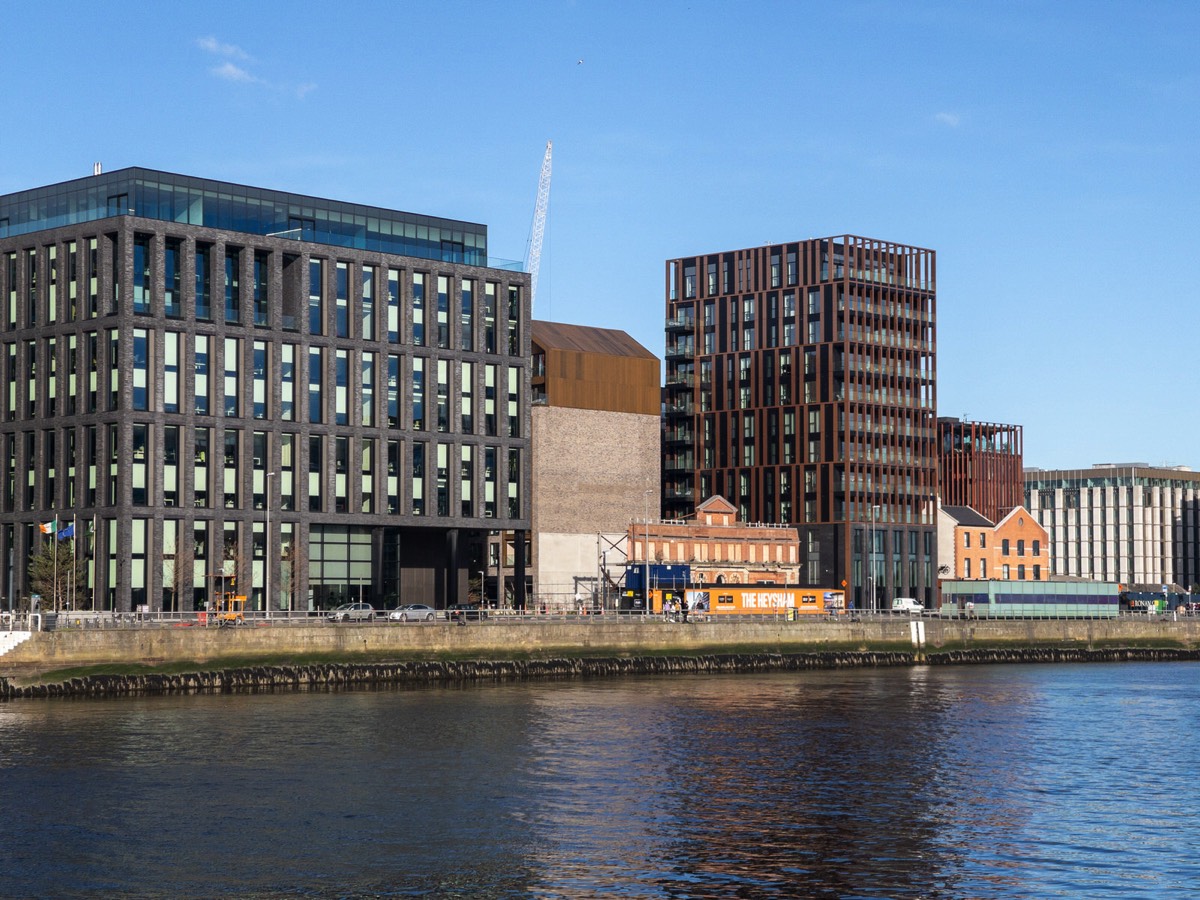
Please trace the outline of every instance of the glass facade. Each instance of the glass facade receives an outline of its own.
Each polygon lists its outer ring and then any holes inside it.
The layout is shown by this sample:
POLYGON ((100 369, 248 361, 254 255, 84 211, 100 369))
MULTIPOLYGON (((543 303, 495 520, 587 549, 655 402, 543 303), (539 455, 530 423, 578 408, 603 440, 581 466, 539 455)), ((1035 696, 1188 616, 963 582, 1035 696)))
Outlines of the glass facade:
POLYGON ((482 266, 487 264, 487 226, 312 197, 139 168, 127 169, 0 196, 0 239, 60 227, 125 215, 262 236, 269 236, 445 262, 482 266))

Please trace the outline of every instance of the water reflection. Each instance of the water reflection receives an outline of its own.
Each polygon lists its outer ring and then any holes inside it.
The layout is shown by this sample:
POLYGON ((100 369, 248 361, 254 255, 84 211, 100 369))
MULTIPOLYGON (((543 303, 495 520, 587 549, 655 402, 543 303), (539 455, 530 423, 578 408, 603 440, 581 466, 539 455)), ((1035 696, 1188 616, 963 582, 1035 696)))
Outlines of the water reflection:
POLYGON ((1198 871, 1185 848, 1196 844, 1195 791, 1186 764, 1197 750, 1197 670, 1190 663, 893 670, 540 683, 359 692, 13 703, 0 706, 0 826, 5 836, 5 894, 20 896, 394 895, 516 897, 866 897, 1155 896, 1196 888, 1198 871))

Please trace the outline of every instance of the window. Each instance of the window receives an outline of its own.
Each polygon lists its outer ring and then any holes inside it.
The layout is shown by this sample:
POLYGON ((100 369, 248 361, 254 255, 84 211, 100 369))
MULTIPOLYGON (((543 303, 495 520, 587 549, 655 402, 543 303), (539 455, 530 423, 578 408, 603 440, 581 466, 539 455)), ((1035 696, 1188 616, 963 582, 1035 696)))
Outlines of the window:
POLYGON ((309 348, 309 422, 315 424, 321 423, 323 419, 321 399, 323 378, 322 377, 323 353, 321 348, 309 348))
POLYGON ((133 307, 135 314, 147 314, 151 312, 152 303, 151 299, 152 271, 151 248, 151 235, 137 234, 134 239, 133 282, 133 307))
POLYGON ((1017 556, 1022 557, 1025 555, 1025 543, 1024 539, 1018 539, 1017 544, 1017 556))
POLYGON ((1034 564, 1032 567, 1033 580, 1041 580, 1040 565, 1034 564))
POLYGON ((181 269, 182 251, 181 240, 169 238, 165 242, 164 271, 164 308, 166 316, 172 318, 182 317, 183 309, 181 291, 181 269))
POLYGON ((1007 564, 1002 564, 1002 579, 1006 580, 1010 580, 1010 566, 1007 564))
POLYGON ((240 415, 240 405, 239 401, 240 387, 240 340, 228 338, 224 342, 224 408, 226 416, 235 417, 240 415))
POLYGON ((967 579, 971 578, 971 560, 968 558, 963 560, 963 577, 967 579))
POLYGON ((401 275, 400 270, 389 268, 388 273, 387 318, 387 340, 391 343, 400 343, 400 293, 401 275))
POLYGON ((412 277, 412 308, 413 328, 412 343, 417 346, 425 346, 424 314, 425 304, 425 275, 421 273, 414 273, 412 277))
POLYGON ((420 357, 414 357, 411 388, 412 396, 412 429, 418 431, 425 430, 425 382, 424 359, 420 357))
POLYGON ((335 351, 335 425, 349 425, 349 351, 339 349, 335 351))
POLYGON ((335 332, 338 337, 349 337, 349 286, 348 263, 339 261, 335 267, 335 332))
POLYGON ((309 306, 309 330, 311 334, 318 335, 323 334, 324 273, 324 261, 319 259, 310 259, 309 266, 309 285, 310 289, 309 306))
POLYGON ((269 264, 270 254, 264 251, 255 251, 253 261, 253 317, 255 326, 265 326, 269 324, 269 264))
POLYGON ((209 414, 208 386, 209 374, 209 337, 204 335, 196 335, 194 339, 194 414, 205 415, 209 414))
POLYGON ((474 282, 470 279, 462 279, 460 295, 460 326, 459 349, 464 350, 474 350, 473 336, 474 332, 474 282))
POLYGON ((437 347, 447 349, 450 345, 449 322, 449 292, 449 278, 445 276, 437 276, 437 347))
POLYGON ((969 549, 971 545, 970 534, 969 532, 963 532, 963 544, 964 548, 969 549))
POLYGON ((986 539, 987 536, 985 532, 979 532, 979 547, 982 549, 986 549, 987 544, 986 539))
POLYGON ((987 579, 987 560, 982 557, 979 561, 979 578, 983 579, 987 579))
POLYGON ((1002 540, 1002 555, 1006 556, 1010 555, 1010 540, 1006 538, 1002 540))
POLYGON ((373 426, 375 422, 374 400, 375 366, 375 354, 370 352, 363 352, 361 360, 361 424, 368 427, 373 426))
POLYGON ((232 324, 240 323, 241 319, 240 306, 241 302, 240 291, 240 250, 236 248, 227 248, 225 256, 225 322, 232 324))
POLYGON ((1026 576, 1026 568, 1024 564, 1020 564, 1017 568, 1019 580, 1025 580, 1026 576))
POLYGON ((320 511, 322 507, 321 475, 322 471, 322 440, 320 436, 309 436, 308 483, 309 511, 320 511))
POLYGON ((361 333, 360 337, 364 340, 375 340, 374 300, 374 293, 375 271, 374 267, 368 266, 363 266, 361 272, 361 333))
POLYGON ((1032 540, 1032 556, 1036 557, 1040 556, 1040 540, 1032 540))
POLYGON ((211 258, 211 246, 196 244, 195 267, 196 287, 195 294, 196 316, 198 320, 206 321, 211 319, 212 289, 211 258))

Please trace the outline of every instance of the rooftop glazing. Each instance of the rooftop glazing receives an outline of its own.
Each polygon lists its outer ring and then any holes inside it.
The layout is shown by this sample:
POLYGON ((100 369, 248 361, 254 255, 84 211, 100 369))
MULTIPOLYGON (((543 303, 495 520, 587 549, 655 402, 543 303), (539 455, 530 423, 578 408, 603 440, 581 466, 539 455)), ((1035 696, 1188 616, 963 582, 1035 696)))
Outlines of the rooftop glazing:
POLYGON ((0 196, 0 239, 124 214, 262 236, 270 235, 331 245, 441 261, 487 266, 487 226, 343 202, 323 199, 134 167, 0 196))

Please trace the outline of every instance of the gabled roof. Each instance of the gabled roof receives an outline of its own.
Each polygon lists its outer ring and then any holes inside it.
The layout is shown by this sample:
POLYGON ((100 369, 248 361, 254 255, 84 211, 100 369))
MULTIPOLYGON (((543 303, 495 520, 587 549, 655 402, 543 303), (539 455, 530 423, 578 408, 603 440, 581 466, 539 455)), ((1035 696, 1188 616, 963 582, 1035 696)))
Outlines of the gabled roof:
POLYGON ((658 358, 624 331, 613 329, 557 323, 540 320, 531 320, 531 342, 546 350, 558 350, 595 353, 604 355, 658 360, 658 358))
POLYGON ((998 527, 1006 522, 1014 516, 1012 515, 1019 513, 1032 519, 1036 518, 1023 506, 1019 505, 1007 512, 997 525, 998 527))
POLYGON ((976 527, 994 527, 994 523, 969 506, 941 506, 942 511, 956 522, 959 526, 976 527))
POLYGON ((702 511, 707 511, 731 513, 736 514, 737 508, 729 501, 721 495, 713 495, 701 503, 697 508, 697 512, 702 511))

